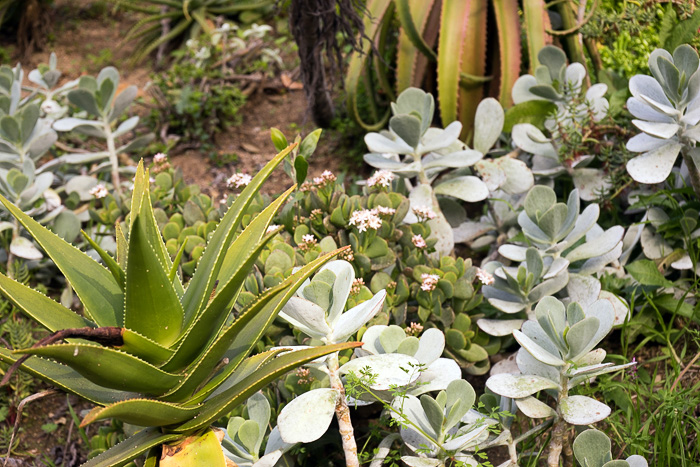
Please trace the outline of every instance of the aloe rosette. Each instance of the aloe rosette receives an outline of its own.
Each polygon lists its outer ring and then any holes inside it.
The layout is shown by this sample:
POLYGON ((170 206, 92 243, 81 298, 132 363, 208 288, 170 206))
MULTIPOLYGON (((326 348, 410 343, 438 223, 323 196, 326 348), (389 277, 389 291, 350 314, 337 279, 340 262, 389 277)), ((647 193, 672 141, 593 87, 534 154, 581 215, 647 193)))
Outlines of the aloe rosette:
POLYGON ((13 351, 0 348, 0 360, 8 364, 21 364, 21 369, 59 388, 98 404, 82 421, 83 425, 110 417, 145 428, 123 442, 86 463, 90 466, 120 466, 150 451, 149 457, 156 466, 161 444, 163 457, 178 451, 167 445, 189 438, 210 455, 208 465, 226 465, 220 445, 209 428, 212 423, 268 383, 297 366, 331 352, 357 345, 351 344, 330 345, 281 355, 279 349, 248 357, 260 337, 285 304, 310 275, 334 255, 321 256, 262 294, 236 317, 230 315, 234 301, 261 251, 276 232, 266 232, 274 215, 294 189, 288 190, 253 219, 242 232, 236 233, 247 207, 269 174, 291 151, 287 148, 266 165, 236 199, 213 232, 192 278, 185 287, 177 273, 181 250, 172 262, 157 226, 150 201, 148 172, 139 164, 134 184, 130 216, 124 230, 118 223, 116 261, 88 237, 91 246, 98 252, 106 267, 54 235, 5 199, 0 199, 65 275, 83 304, 83 316, 75 313, 36 291, 0 274, 0 290, 17 308, 55 334, 35 347, 13 351), (19 362, 18 355, 41 356, 19 362))

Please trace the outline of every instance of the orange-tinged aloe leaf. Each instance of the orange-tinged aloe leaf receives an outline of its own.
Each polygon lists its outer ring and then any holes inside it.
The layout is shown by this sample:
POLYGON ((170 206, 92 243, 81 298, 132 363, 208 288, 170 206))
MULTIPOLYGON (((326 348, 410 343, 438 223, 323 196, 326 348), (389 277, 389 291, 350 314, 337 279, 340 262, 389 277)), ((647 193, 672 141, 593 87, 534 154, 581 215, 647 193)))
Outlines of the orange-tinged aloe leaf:
POLYGON ((200 260, 197 268, 189 283, 182 300, 183 307, 185 312, 185 328, 188 328, 204 306, 210 295, 219 276, 227 251, 231 244, 245 211, 264 182, 272 172, 297 145, 292 144, 273 158, 251 181, 233 203, 221 220, 208 243, 200 260))
POLYGON ((162 394, 176 386, 181 377, 177 375, 167 373, 148 363, 134 356, 112 348, 89 344, 70 343, 72 344, 58 344, 18 350, 14 353, 35 355, 54 359, 69 366, 90 381, 117 390, 157 395, 162 394))
POLYGON ((271 204, 255 218, 233 243, 227 254, 222 271, 226 271, 225 275, 221 277, 215 296, 210 301, 199 316, 195 319, 172 357, 162 368, 167 371, 174 371, 190 364, 205 347, 217 336, 229 314, 232 305, 250 271, 267 243, 277 232, 264 235, 273 217, 296 187, 292 187, 271 204))
POLYGON ((422 35, 434 4, 434 0, 397 0, 396 3, 398 15, 402 25, 399 35, 396 71, 396 87, 398 93, 415 84, 413 80, 417 62, 421 52, 425 57, 430 57, 433 61, 437 61, 437 56, 430 46, 425 41, 422 35))
POLYGON ((199 358, 187 371, 187 376, 179 386, 160 399, 173 402, 186 400, 211 377, 214 369, 229 350, 233 350, 235 354, 234 359, 229 361, 222 371, 223 375, 232 373, 242 360, 246 358, 282 308, 306 279, 310 277, 315 271, 338 254, 341 250, 321 256, 303 267, 279 285, 263 293, 261 297, 244 310, 238 318, 227 328, 222 331, 217 338, 199 358))
MULTIPOLYGON (((196 466, 219 467, 225 467, 229 464, 224 454, 220 443, 221 439, 217 437, 217 433, 211 429, 207 429, 202 433, 193 434, 173 445, 164 445, 162 451, 161 459, 158 463, 159 467, 191 467, 196 466)), ((217 430, 219 434, 223 435, 222 430, 217 430)))
POLYGON ((172 431, 186 432, 208 426, 221 416, 240 404, 258 390, 287 372, 302 365, 325 355, 342 350, 359 347, 364 344, 360 342, 350 342, 339 344, 329 345, 294 351, 277 357, 261 367, 232 387, 205 401, 204 406, 197 418, 183 424, 172 431))
POLYGON ((551 42, 551 37, 545 31, 550 28, 549 18, 544 0, 523 0, 522 4, 526 37, 529 62, 530 66, 529 69, 531 74, 534 74, 534 70, 540 65, 537 56, 539 52, 543 47, 551 42))
POLYGON ((517 3, 510 0, 494 0, 492 2, 496 20, 499 44, 500 58, 500 80, 498 94, 501 105, 505 108, 511 107, 513 103, 511 92, 513 85, 519 76, 521 63, 521 42, 519 12, 517 3))
POLYGON ((77 314, 37 291, 0 273, 0 292, 15 306, 25 314, 38 322, 47 329, 53 332, 68 328, 96 327, 95 323, 77 314))
MULTIPOLYGON (((20 366, 21 370, 64 391, 78 396, 97 404, 105 405, 138 396, 138 394, 131 392, 119 391, 96 384, 88 380, 74 370, 67 366, 50 360, 37 358, 30 358, 20 366)), ((12 354, 10 350, 0 348, 0 361, 9 365, 15 363, 19 357, 12 354)))
POLYGON ((470 4, 476 0, 443 0, 442 4, 440 24, 440 35, 438 43, 438 67, 437 71, 438 91, 438 98, 440 105, 440 114, 443 127, 457 119, 461 62, 464 58, 463 50, 470 9, 470 4))
MULTIPOLYGON (((366 35, 370 40, 362 39, 361 52, 354 52, 351 56, 348 67, 345 83, 345 88, 347 93, 348 109, 350 116, 363 128, 368 131, 377 131, 383 128, 388 120, 389 116, 389 111, 378 121, 374 123, 368 123, 363 120, 359 112, 358 105, 358 97, 360 80, 368 61, 369 54, 372 48, 372 42, 378 34, 379 29, 383 24, 383 19, 392 4, 392 0, 368 0, 366 7, 367 11, 364 17, 364 30, 366 35)), ((373 99, 374 95, 367 98, 373 99)))
POLYGON ((126 275, 124 326, 166 347, 174 343, 180 335, 183 326, 184 314, 182 305, 170 279, 166 267, 157 257, 156 248, 151 242, 145 230, 141 215, 135 215, 129 239, 129 248, 126 275))
POLYGON ((97 407, 91 410, 82 420, 80 426, 83 427, 100 420, 108 418, 114 418, 123 422, 145 427, 152 426, 165 426, 183 422, 195 416, 202 407, 197 406, 185 407, 175 404, 149 399, 142 399, 138 398, 118 402, 105 407, 97 407))
POLYGON ((0 195, 0 201, 31 235, 54 262, 68 280, 83 304, 86 315, 99 326, 117 326, 121 328, 124 298, 121 288, 108 270, 90 257, 45 228, 6 199, 0 195))
MULTIPOLYGON (((486 62, 487 18, 488 0, 471 0, 466 2, 468 9, 466 13, 467 19, 466 29, 463 39, 462 54, 461 58, 460 71, 468 75, 480 77, 484 75, 486 62)), ((462 123, 461 140, 472 139, 473 122, 477 107, 483 96, 484 86, 478 83, 467 85, 461 84, 459 92, 459 119, 462 123)))
POLYGON ((113 447, 84 463, 81 467, 120 467, 125 465, 149 451, 150 449, 161 445, 164 443, 178 439, 183 435, 172 433, 162 433, 158 428, 147 428, 139 432, 113 447))

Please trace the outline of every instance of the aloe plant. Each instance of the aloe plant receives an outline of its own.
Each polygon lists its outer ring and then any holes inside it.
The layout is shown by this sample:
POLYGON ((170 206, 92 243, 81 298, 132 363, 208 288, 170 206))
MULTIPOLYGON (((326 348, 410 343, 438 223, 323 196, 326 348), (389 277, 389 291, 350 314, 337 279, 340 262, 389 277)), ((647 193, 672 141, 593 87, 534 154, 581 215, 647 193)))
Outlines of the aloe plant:
POLYGON ((643 153, 627 162, 627 169, 633 179, 641 183, 652 184, 664 182, 671 172, 680 153, 687 168, 691 184, 696 194, 700 196, 700 172, 698 166, 698 158, 700 154, 695 146, 700 140, 700 102, 697 98, 700 92, 700 60, 696 51, 690 45, 681 45, 674 50, 673 55, 664 49, 656 49, 649 57, 649 67, 653 76, 635 75, 630 79, 629 86, 632 97, 628 99, 627 106, 631 114, 637 118, 631 122, 643 132, 631 138, 627 143, 627 150, 643 153))
POLYGON ((53 333, 30 349, 0 350, 0 360, 98 405, 83 418, 83 426, 109 417, 146 428, 84 465, 91 466, 120 466, 145 453, 157 464, 156 458, 162 454, 161 466, 180 450, 172 444, 195 444, 212 459, 210 465, 224 465, 223 452, 209 426, 261 387, 300 364, 355 344, 338 344, 277 356, 281 351, 271 351, 246 358, 273 319, 302 283, 334 255, 323 256, 294 273, 280 284, 265 291, 235 319, 229 319, 234 300, 264 246, 276 232, 265 234, 273 215, 292 192, 293 187, 264 209, 240 234, 236 233, 247 206, 266 178, 291 150, 291 146, 266 165, 243 191, 223 217, 212 237, 190 282, 184 287, 177 273, 180 255, 171 261, 153 215, 149 191, 149 178, 141 163, 137 169, 130 216, 125 229, 117 225, 117 251, 116 260, 89 239, 106 268, 47 230, 4 198, 0 200, 44 249, 72 286, 83 305, 83 314, 75 313, 34 290, 0 274, 0 292, 19 309, 53 333))
POLYGON ((648 467, 648 463, 642 456, 636 455, 631 456, 624 460, 613 460, 611 450, 611 443, 609 437, 603 432, 593 429, 588 429, 579 434, 572 444, 573 454, 581 467, 648 467))
POLYGON ((589 425, 604 419, 610 414, 611 410, 607 405, 587 396, 568 394, 572 388, 590 381, 595 376, 626 368, 635 363, 616 365, 609 363, 602 363, 606 355, 605 349, 594 349, 611 330, 615 319, 615 311, 608 300, 597 300, 585 309, 575 302, 571 302, 566 306, 554 297, 544 297, 535 308, 535 320, 526 321, 522 327, 522 331, 514 330, 512 334, 522 347, 517 354, 516 361, 521 374, 517 375, 505 373, 490 376, 485 385, 495 393, 515 400, 517 406, 522 413, 531 418, 554 418, 554 425, 548 460, 549 466, 558 466, 567 423, 575 425, 589 425), (554 408, 533 396, 537 393, 545 390, 556 398, 554 408))

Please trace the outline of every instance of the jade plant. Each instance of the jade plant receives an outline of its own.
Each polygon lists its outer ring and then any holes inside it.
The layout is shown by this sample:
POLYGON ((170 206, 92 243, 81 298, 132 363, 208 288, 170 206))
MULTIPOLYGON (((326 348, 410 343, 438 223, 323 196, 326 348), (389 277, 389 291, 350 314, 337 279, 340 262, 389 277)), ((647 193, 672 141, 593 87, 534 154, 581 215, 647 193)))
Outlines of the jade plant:
POLYGON ((571 302, 566 306, 554 297, 544 297, 535 308, 535 319, 524 322, 522 331, 514 330, 513 335, 522 348, 518 351, 516 359, 520 374, 503 373, 491 376, 485 384, 490 390, 501 396, 514 399, 519 410, 526 416, 537 419, 553 418, 553 429, 547 465, 557 466, 567 431, 567 424, 578 425, 589 425, 604 419, 610 414, 611 410, 607 405, 587 396, 570 394, 570 390, 579 385, 589 382, 596 376, 626 368, 634 363, 619 365, 603 362, 606 355, 605 349, 594 349, 612 328, 615 318, 613 307, 608 300, 597 300, 585 309, 576 302, 571 302), (553 407, 535 396, 541 390, 554 397, 553 407))
POLYGON ((697 53, 690 45, 680 45, 671 53, 662 49, 656 49, 649 57, 649 67, 653 76, 635 75, 629 80, 629 87, 632 97, 628 99, 627 106, 631 114, 636 118, 631 122, 642 132, 629 140, 626 147, 631 151, 643 153, 627 162, 627 170, 635 181, 647 184, 661 183, 669 176, 680 153, 687 169, 691 184, 696 194, 700 196, 700 172, 698 166, 698 150, 695 146, 700 140, 700 102, 697 98, 700 92, 700 61, 697 53))
POLYGON ((79 152, 63 155, 52 161, 50 165, 67 164, 82 164, 108 159, 108 163, 102 164, 98 168, 110 168, 112 181, 117 193, 121 195, 120 170, 118 155, 122 153, 128 153, 143 147, 153 139, 153 135, 149 134, 138 137, 125 144, 117 146, 117 141, 138 126, 139 116, 132 116, 115 126, 137 96, 137 86, 129 86, 117 94, 119 83, 119 71, 113 67, 106 67, 100 71, 97 77, 87 76, 81 77, 77 88, 70 91, 67 95, 69 102, 78 108, 88 118, 68 117, 55 121, 53 127, 57 132, 75 131, 82 134, 104 140, 106 145, 106 150, 86 153, 79 152))
POLYGON ((613 460, 611 449, 611 443, 609 437, 603 432, 593 429, 589 429, 580 433, 573 442, 572 445, 574 456, 581 467, 648 467, 648 463, 642 456, 636 455, 630 456, 624 460, 613 460))
POLYGON ((300 269, 277 286, 266 290, 235 318, 230 314, 233 302, 262 248, 276 232, 266 233, 273 216, 293 190, 288 190, 238 233, 237 229, 247 206, 264 181, 289 152, 287 148, 263 168, 226 212, 213 235, 190 282, 185 287, 177 272, 180 256, 171 261, 155 221, 149 190, 149 176, 141 164, 137 169, 129 219, 124 229, 117 225, 117 249, 116 260, 88 238, 105 267, 48 231, 4 198, 0 199, 65 275, 83 304, 82 315, 74 312, 32 289, 0 274, 0 292, 19 309, 52 333, 29 349, 0 350, 0 360, 13 366, 3 378, 6 384, 17 367, 59 388, 82 397, 98 405, 83 418, 83 426, 108 417, 145 428, 85 464, 89 466, 120 466, 146 453, 151 464, 171 465, 195 447, 210 459, 208 465, 224 466, 224 456, 217 437, 209 428, 212 423, 252 395, 255 391, 297 366, 337 350, 357 346, 351 343, 309 349, 281 356, 278 349, 246 358, 273 319, 308 277, 334 255, 326 255, 300 269))

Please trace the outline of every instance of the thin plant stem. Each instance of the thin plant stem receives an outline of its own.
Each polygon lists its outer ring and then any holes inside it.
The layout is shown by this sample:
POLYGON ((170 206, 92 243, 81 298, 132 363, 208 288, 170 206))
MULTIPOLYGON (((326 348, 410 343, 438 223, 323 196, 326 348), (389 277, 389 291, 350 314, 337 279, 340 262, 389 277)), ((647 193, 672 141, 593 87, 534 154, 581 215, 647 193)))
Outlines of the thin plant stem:
POLYGON ((327 366, 329 373, 331 388, 337 390, 340 394, 337 401, 335 411, 339 426, 339 431, 341 436, 343 449, 347 467, 359 467, 358 451, 353 428, 347 403, 345 393, 345 389, 338 373, 339 368, 338 351, 329 355, 327 359, 327 366))

